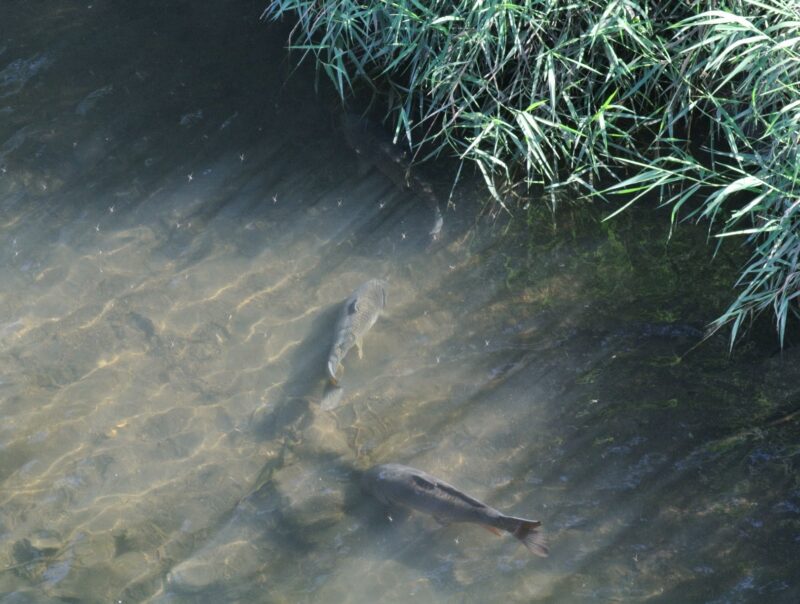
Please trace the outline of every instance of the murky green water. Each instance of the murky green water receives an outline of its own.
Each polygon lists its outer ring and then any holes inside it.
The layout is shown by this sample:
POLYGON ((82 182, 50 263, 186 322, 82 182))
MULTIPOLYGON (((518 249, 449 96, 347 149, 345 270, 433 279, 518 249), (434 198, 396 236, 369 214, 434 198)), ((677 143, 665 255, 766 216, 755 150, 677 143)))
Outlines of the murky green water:
MULTIPOLYGON (((469 179, 457 190, 439 239, 431 242, 431 209, 358 160, 333 124, 336 108, 313 92, 313 74, 301 69, 289 80, 283 30, 259 22, 260 3, 100 2, 79 3, 4 2, 0 17, 0 602, 228 602, 796 602, 800 594, 800 486, 797 481, 799 372, 793 350, 777 356, 772 341, 752 340, 728 358, 724 336, 691 351, 704 325, 724 304, 736 263, 725 251, 711 264, 702 233, 686 227, 666 246, 662 218, 647 212, 600 224, 600 211, 563 206, 554 219, 542 210, 532 227, 476 215, 482 193, 469 179), (385 462, 405 463, 438 475, 506 512, 542 519, 552 552, 547 560, 532 557, 510 537, 500 539, 467 524, 440 527, 430 518, 387 511, 358 489, 358 470, 385 462), (389 279, 388 311, 365 338, 365 357, 347 356, 341 403, 332 413, 320 410, 326 357, 339 304, 355 287, 372 276, 389 279)), ((427 175, 445 195, 450 174, 428 166, 427 175)))

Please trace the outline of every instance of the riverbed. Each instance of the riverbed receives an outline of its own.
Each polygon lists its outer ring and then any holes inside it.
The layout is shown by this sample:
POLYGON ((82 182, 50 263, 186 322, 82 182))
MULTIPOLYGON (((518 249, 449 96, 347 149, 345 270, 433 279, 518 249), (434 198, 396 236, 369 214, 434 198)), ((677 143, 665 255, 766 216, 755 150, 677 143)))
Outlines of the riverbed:
POLYGON ((726 247, 713 259, 704 228, 683 224, 667 242, 668 216, 652 204, 603 223, 608 208, 578 200, 570 189, 518 204, 513 216, 490 204, 477 176, 466 174, 452 191, 453 163, 445 160, 418 168, 440 198, 444 224, 434 237, 432 208, 348 146, 337 120, 343 111, 320 76, 284 49, 290 25, 263 23, 260 3, 230 0, 216 3, 91 1, 86 3, 5 3, 0 58, 0 602, 796 602, 800 597, 800 499, 796 406, 800 391, 796 348, 779 352, 775 338, 760 325, 730 353, 724 331, 702 342, 707 326, 729 302, 740 257, 726 247), (385 508, 358 487, 360 472, 378 463, 402 463, 425 470, 509 514, 541 520, 551 550, 548 559, 533 557, 509 535, 499 538, 473 525, 440 525, 430 517, 385 508), (349 353, 333 405, 324 370, 339 307, 353 290, 371 277, 388 281, 386 311, 364 339, 363 357, 349 353))

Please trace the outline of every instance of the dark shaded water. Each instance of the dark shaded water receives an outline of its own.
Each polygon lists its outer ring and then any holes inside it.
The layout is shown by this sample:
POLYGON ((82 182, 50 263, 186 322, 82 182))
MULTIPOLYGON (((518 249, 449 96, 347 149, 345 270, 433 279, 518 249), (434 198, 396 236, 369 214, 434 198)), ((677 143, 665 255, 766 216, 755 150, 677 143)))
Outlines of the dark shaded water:
MULTIPOLYGON (((600 224, 598 210, 563 205, 554 218, 544 209, 510 223, 477 214, 483 194, 469 179, 457 190, 438 241, 430 241, 431 209, 356 158, 333 123, 338 109, 326 94, 314 95, 312 74, 302 68, 292 77, 283 44, 287 31, 259 22, 260 3, 96 2, 86 3, 4 2, 0 15, 0 502, 0 602, 440 601, 591 602, 795 602, 799 599, 800 495, 796 407, 800 396, 796 355, 751 340, 728 357, 723 336, 687 353, 725 301, 737 262, 723 254, 710 264, 703 234, 684 227, 667 246, 662 216, 634 213, 600 224), (541 518, 548 533, 552 557, 534 560, 511 538, 498 539, 471 526, 440 527, 429 518, 386 511, 357 489, 358 470, 385 461, 413 465, 440 476, 510 514, 541 518), (324 364, 339 302, 371 276, 389 279, 388 312, 365 338, 365 358, 347 357, 340 405, 332 412, 321 411, 324 364)), ((424 169, 442 197, 447 194, 448 170, 424 169)))

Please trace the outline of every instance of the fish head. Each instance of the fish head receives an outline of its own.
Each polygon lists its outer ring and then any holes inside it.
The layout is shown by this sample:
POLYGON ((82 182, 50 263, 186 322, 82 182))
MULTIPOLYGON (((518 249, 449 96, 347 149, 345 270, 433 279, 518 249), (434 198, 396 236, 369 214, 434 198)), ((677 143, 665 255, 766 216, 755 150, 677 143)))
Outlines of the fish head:
POLYGON ((405 484, 407 481, 405 467, 397 464, 383 464, 371 468, 362 474, 362 489, 371 494, 382 503, 387 505, 402 499, 401 495, 405 490, 405 484))

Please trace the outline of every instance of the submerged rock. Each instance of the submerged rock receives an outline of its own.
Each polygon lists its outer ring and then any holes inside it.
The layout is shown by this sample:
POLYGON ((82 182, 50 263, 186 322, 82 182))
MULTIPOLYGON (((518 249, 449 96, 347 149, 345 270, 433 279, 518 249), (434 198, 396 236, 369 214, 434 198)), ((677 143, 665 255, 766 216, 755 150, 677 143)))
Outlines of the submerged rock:
POLYGON ((0 600, 0 604, 63 604, 64 600, 57 598, 53 598, 43 595, 39 589, 27 589, 25 590, 18 590, 3 596, 0 600))
POLYGON ((27 82, 49 66, 52 62, 51 58, 46 54, 42 53, 33 56, 27 59, 17 59, 6 66, 0 73, 0 99, 14 94, 20 91, 25 86, 27 82))
POLYGON ((192 557, 176 566, 167 575, 166 582, 168 589, 180 593, 195 593, 252 575, 264 561, 260 549, 245 538, 221 544, 214 543, 203 548, 192 557))
POLYGON ((87 115, 103 97, 110 95, 113 91, 113 84, 108 84, 90 93, 80 102, 76 108, 76 114, 83 116, 87 115))
POLYGON ((318 411, 313 413, 311 421, 302 434, 299 444, 296 449, 298 454, 307 456, 336 458, 350 456, 352 451, 346 440, 345 434, 338 426, 335 418, 328 413, 318 411))
POLYGON ((43 534, 34 536, 30 538, 24 538, 15 542, 12 548, 12 554, 17 563, 25 563, 52 556, 56 554, 61 547, 60 541, 54 536, 50 534, 43 534))

